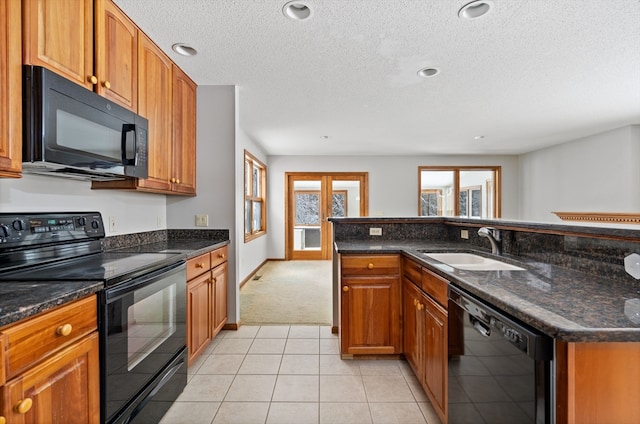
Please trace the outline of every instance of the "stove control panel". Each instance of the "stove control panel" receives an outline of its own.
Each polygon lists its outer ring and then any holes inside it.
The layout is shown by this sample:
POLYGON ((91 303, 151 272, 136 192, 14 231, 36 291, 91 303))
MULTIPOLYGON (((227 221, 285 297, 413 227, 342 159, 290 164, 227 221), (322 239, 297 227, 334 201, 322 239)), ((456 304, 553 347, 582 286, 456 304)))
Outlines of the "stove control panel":
POLYGON ((24 214, 0 213, 0 250, 11 248, 29 246, 35 246, 52 243, 56 243, 73 240, 74 241, 102 238, 106 235, 100 212, 78 212, 76 213, 36 213, 24 214))

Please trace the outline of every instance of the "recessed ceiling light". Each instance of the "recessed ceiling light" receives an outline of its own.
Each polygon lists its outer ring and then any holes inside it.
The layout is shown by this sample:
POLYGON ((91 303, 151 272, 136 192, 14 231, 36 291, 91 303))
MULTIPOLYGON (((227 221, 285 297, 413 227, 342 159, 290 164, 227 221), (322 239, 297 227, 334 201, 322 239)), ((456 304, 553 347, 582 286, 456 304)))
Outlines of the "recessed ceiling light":
POLYGON ((481 140, 485 139, 485 136, 483 135, 478 135, 473 138, 476 140, 481 140))
POLYGON ((423 68, 418 71, 417 74, 419 76, 425 78, 433 77, 439 73, 439 69, 427 67, 428 68, 423 68))
POLYGON ((289 2, 285 4, 283 8, 283 12, 285 16, 291 19, 298 20, 305 20, 311 17, 311 10, 308 5, 301 1, 294 0, 289 2))
POLYGON ((177 53, 183 56, 194 56, 197 54, 197 50, 190 46, 186 44, 182 43, 177 43, 172 45, 172 49, 177 53))
POLYGON ((458 13, 458 17, 471 20, 479 18, 486 15, 490 10, 493 6, 493 1, 489 0, 475 0, 462 7, 458 13))

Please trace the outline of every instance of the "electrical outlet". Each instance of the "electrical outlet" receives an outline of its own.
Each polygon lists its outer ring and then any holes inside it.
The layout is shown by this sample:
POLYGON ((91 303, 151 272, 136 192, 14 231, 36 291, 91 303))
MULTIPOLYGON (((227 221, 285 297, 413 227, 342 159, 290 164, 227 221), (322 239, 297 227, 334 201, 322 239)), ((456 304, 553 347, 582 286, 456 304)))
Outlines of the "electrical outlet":
POLYGON ((109 216, 109 229, 111 233, 116 232, 117 230, 117 224, 116 217, 114 216, 109 216))
POLYGON ((463 230, 465 229, 461 230, 460 237, 463 239, 467 239, 469 238, 469 234, 468 230, 463 230))
POLYGON ((206 214, 196 214, 195 219, 195 225, 199 227, 207 227, 208 225, 208 215, 206 214))
POLYGON ((373 236, 381 236, 382 234, 382 228, 370 228, 369 230, 369 234, 373 236))

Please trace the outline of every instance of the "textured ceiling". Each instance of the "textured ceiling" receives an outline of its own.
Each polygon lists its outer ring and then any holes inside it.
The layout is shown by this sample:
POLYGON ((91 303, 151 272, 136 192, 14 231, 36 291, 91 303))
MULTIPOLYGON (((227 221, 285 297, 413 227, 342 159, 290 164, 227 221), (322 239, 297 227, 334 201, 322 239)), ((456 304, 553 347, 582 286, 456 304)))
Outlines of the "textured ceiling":
POLYGON ((519 154, 625 125, 640 123, 640 0, 495 0, 491 13, 477 20, 458 19, 458 10, 471 0, 306 0, 313 13, 307 21, 294 21, 283 16, 284 0, 114 0, 199 85, 236 85, 239 89, 239 122, 244 131, 270 155, 292 155, 519 154), (197 48, 199 55, 187 58, 176 55, 169 47, 179 41, 197 48), (426 80, 415 73, 426 66, 440 68, 440 74, 426 80), (481 142, 473 138, 478 135, 486 136, 481 142))

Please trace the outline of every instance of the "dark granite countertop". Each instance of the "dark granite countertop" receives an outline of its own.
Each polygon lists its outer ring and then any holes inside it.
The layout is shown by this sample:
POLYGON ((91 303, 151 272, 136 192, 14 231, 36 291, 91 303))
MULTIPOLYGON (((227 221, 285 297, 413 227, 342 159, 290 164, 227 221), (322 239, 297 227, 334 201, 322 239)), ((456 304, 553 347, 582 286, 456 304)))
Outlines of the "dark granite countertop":
POLYGON ((401 240, 397 241, 388 240, 377 243, 368 242, 336 242, 337 251, 342 254, 354 253, 365 254, 400 253, 416 260, 461 288, 550 336, 564 341, 575 342, 628 341, 640 342, 640 296, 637 292, 637 286, 628 282, 584 273, 557 266, 516 257, 503 256, 496 259, 514 264, 526 269, 525 271, 471 271, 456 269, 428 257, 418 250, 439 251, 466 251, 489 257, 495 257, 485 252, 472 250, 455 243, 437 243, 401 240))
MULTIPOLYGON (((7 281, 0 283, 0 327, 10 324, 81 298, 99 291, 104 287, 104 283, 93 281, 55 282, 18 282, 7 281)), ((206 252, 229 244, 229 240, 195 239, 169 239, 169 240, 117 249, 111 251, 138 253, 173 252, 183 254, 186 260, 206 252)))
POLYGON ((169 239, 169 240, 140 245, 117 249, 118 252, 143 253, 171 252, 184 254, 186 259, 192 258, 207 252, 224 246, 229 244, 229 240, 194 239, 169 239))
POLYGON ((87 296, 96 293, 104 287, 104 283, 93 281, 82 281, 49 283, 41 282, 12 282, 8 281, 0 284, 0 327, 10 324, 48 310, 55 308, 64 304, 87 296))

